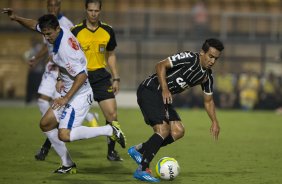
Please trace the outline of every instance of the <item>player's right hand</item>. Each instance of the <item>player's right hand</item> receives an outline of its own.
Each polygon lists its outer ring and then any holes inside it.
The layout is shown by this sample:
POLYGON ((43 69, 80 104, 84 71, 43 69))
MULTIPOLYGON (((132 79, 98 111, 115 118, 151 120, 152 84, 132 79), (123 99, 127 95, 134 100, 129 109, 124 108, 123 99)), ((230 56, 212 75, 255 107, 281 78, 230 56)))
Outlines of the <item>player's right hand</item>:
POLYGON ((216 140, 217 141, 219 136, 220 130, 219 124, 214 122, 213 122, 210 128, 210 132, 211 134, 215 141, 216 140))
POLYGON ((16 16, 13 9, 9 8, 4 8, 2 9, 2 13, 3 13, 7 14, 10 18, 11 20, 15 20, 16 16))
POLYGON ((60 97, 55 99, 54 99, 53 103, 51 107, 52 109, 57 110, 55 109, 61 110, 59 109, 63 107, 68 103, 68 99, 65 97, 60 97))
POLYGON ((164 104, 172 104, 173 100, 171 92, 168 90, 163 90, 162 93, 163 100, 164 104))

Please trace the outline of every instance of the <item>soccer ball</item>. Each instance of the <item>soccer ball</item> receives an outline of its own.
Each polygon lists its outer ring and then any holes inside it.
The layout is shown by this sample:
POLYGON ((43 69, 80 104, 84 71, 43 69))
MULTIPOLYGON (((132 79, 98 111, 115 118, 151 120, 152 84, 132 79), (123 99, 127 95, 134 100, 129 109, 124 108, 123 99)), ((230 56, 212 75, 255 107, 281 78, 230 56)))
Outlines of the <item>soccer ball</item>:
POLYGON ((169 157, 164 157, 160 159, 156 165, 156 173, 159 178, 166 180, 172 180, 179 175, 180 169, 178 162, 173 158, 169 157))

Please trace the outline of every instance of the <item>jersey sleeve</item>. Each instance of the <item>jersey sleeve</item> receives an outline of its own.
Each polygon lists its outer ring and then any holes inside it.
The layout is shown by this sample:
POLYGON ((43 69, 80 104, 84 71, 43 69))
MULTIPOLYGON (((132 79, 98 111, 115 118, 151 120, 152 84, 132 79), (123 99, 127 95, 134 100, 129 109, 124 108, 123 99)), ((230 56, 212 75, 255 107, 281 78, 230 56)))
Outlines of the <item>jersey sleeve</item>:
POLYGON ((176 54, 169 57, 168 58, 170 62, 172 68, 173 67, 180 66, 182 65, 192 63, 190 62, 195 61, 196 57, 196 55, 194 53, 186 51, 187 52, 181 52, 176 54))
POLYGON ((210 95, 214 94, 213 93, 213 77, 211 71, 210 71, 207 76, 207 80, 203 83, 201 85, 202 90, 205 94, 210 95))
POLYGON ((109 29, 110 39, 107 45, 106 50, 109 51, 113 51, 117 45, 117 44, 114 31, 113 29, 109 29))

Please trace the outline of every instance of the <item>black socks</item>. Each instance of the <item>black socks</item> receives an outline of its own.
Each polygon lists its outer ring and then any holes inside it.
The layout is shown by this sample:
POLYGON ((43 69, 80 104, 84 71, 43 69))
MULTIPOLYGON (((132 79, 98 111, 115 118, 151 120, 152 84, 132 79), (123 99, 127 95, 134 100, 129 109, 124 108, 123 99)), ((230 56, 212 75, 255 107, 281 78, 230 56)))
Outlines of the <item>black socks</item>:
MULTIPOLYGON (((167 137, 166 137, 161 145, 161 147, 163 147, 174 142, 174 138, 170 135, 167 137)), ((136 147, 136 148, 139 153, 143 154, 145 150, 147 142, 144 143, 140 144, 136 147)))
POLYGON ((162 147, 163 147, 174 142, 174 139, 171 135, 171 134, 165 138, 161 146, 162 147))
POLYGON ((142 167, 142 170, 145 171, 147 167, 148 169, 149 167, 149 165, 152 160, 157 153, 162 144, 164 140, 160 135, 155 133, 155 134, 152 135, 147 142, 143 143, 141 150, 142 151, 138 150, 141 154, 143 151, 143 158, 141 163, 142 167))
POLYGON ((51 146, 51 143, 47 137, 43 145, 41 146, 49 150, 51 146))

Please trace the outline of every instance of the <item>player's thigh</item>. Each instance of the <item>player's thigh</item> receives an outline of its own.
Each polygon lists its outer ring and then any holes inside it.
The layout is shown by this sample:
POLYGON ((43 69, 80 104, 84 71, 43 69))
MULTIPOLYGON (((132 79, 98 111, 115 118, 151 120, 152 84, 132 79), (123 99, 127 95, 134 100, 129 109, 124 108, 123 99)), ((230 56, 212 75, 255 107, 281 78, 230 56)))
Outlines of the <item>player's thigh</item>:
POLYGON ((140 86, 137 91, 137 101, 143 115, 145 122, 149 125, 153 126, 157 124, 161 124, 164 122, 162 121, 166 121, 165 111, 165 107, 163 103, 162 97, 160 93, 156 91, 153 91, 147 88, 140 86))
POLYGON ((179 121, 181 122, 181 119, 179 115, 172 104, 168 104, 165 106, 166 110, 166 115, 169 122, 170 122, 176 121, 174 122, 179 121))
POLYGON ((40 123, 40 127, 45 133, 45 131, 49 131, 57 127, 58 126, 58 122, 55 115, 53 110, 50 107, 41 119, 40 123))
POLYGON ((77 96, 68 104, 62 109, 58 111, 57 109, 56 113, 56 117, 59 122, 59 128, 62 129, 70 129, 70 130, 74 127, 76 127, 81 126, 91 106, 92 98, 89 93, 89 95, 85 95, 77 96))

